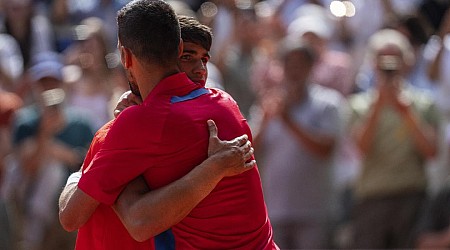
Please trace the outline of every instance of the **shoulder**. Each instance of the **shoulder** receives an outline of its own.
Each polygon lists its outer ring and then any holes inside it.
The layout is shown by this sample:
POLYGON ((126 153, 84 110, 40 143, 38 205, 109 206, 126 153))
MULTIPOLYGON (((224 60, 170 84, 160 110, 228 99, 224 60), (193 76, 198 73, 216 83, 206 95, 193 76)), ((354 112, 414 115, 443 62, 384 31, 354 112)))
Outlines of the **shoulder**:
POLYGON ((119 126, 125 125, 129 124, 135 126, 139 126, 139 124, 143 124, 145 121, 144 117, 150 115, 151 115, 151 111, 153 110, 142 105, 134 105, 123 110, 119 115, 113 122, 108 125, 104 125, 108 128, 119 126))
POLYGON ((127 108, 121 112, 119 116, 109 126, 106 138, 112 138, 120 144, 123 143, 125 144, 130 143, 134 144, 137 143, 136 138, 145 138, 145 140, 139 140, 143 142, 149 140, 153 141, 158 139, 161 135, 163 129, 167 118, 167 113, 160 112, 160 108, 140 105, 136 105, 127 108))
POLYGON ((236 102, 232 96, 224 90, 217 88, 206 88, 209 89, 211 91, 211 95, 214 97, 218 97, 232 102, 236 103, 236 102))
POLYGON ((96 132, 94 136, 94 140, 99 141, 103 141, 114 122, 116 120, 114 119, 105 124, 96 132))

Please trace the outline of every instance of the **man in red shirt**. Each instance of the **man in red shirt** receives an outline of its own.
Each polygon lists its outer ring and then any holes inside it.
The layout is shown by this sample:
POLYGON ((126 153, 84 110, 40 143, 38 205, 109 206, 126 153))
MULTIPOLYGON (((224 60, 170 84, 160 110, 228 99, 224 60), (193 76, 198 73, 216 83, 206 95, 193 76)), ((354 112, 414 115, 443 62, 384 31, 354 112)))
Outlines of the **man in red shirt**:
MULTIPOLYGON (((77 236, 76 249, 150 249, 152 244, 151 240, 142 243, 135 240, 131 237, 111 207, 100 203, 93 214, 85 224, 81 226, 81 222, 77 225, 72 226, 74 229, 79 228, 77 236)), ((209 59, 209 51, 212 41, 212 35, 209 27, 203 25, 193 18, 189 17, 180 16, 179 20, 181 28, 181 35, 185 43, 179 62, 180 69, 185 72, 190 78, 203 85, 204 85, 207 77, 207 71, 206 64, 209 59)), ((251 152, 246 155, 242 155, 239 151, 232 149, 240 144, 243 151, 251 145, 245 145, 246 139, 241 137, 227 143, 220 141, 217 137, 217 132, 214 126, 210 126, 210 134, 209 151, 213 153, 208 160, 204 162, 204 169, 208 170, 221 166, 229 168, 234 167, 238 169, 249 169, 253 163, 241 166, 232 163, 237 161, 242 163, 250 157, 251 152)), ((106 124, 96 133, 85 158, 82 169, 83 173, 89 170, 84 167, 89 165, 95 155, 100 149, 104 142, 105 137, 114 121, 114 120, 106 124)), ((171 240, 173 237, 170 231, 155 238, 155 245, 156 249, 172 249, 174 244, 171 240)), ((129 95, 129 98, 121 100, 115 112, 119 112, 130 105, 143 103, 137 95, 129 95)), ((65 186, 64 194, 76 187, 77 179, 65 186)), ((134 181, 138 183, 142 182, 146 191, 148 191, 144 179, 134 181)), ((65 214, 61 213, 62 221, 64 221, 65 214)), ((206 180, 202 175, 199 181, 206 180)), ((136 186, 131 186, 132 191, 136 186)), ((62 198, 70 198, 62 195, 62 198)), ((81 174, 76 172, 75 176, 81 174)))
MULTIPOLYGON (((98 206, 99 202, 112 206, 125 186, 139 175, 143 174, 151 190, 156 190, 184 176, 207 157, 208 136, 204 123, 209 119, 215 120, 220 130, 221 138, 230 139, 244 133, 250 135, 250 130, 237 105, 229 95, 219 90, 207 89, 189 80, 184 73, 180 73, 176 64, 178 53, 174 53, 177 49, 181 50, 176 18, 163 1, 142 1, 132 1, 118 13, 119 37, 123 65, 130 73, 131 79, 135 81, 144 100, 143 104, 125 109, 112 126, 105 139, 104 145, 81 178, 74 196, 79 197, 73 206, 79 215, 90 215, 90 211, 98 206), (138 137, 129 132, 139 133, 138 137)), ((205 198, 191 211, 190 202, 174 193, 171 205, 151 202, 146 194, 132 207, 129 213, 119 213, 128 230, 135 239, 143 241, 157 234, 172 225, 176 248, 273 249, 277 248, 272 239, 272 231, 264 203, 258 170, 254 168, 241 174, 220 179, 214 171, 204 178, 217 180, 217 187, 205 198)), ((200 185, 181 187, 188 195, 211 187, 200 185)))

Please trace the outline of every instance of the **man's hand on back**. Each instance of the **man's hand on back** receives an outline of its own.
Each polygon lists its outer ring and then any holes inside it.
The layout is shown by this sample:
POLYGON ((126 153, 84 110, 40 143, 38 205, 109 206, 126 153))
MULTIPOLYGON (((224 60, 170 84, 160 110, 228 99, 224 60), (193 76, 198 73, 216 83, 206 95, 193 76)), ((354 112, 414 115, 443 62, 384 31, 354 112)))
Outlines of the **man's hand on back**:
POLYGON ((254 150, 249 140, 247 135, 243 135, 233 139, 229 141, 223 141, 218 138, 217 134, 217 127, 213 120, 208 120, 208 127, 210 135, 209 140, 208 153, 208 157, 207 161, 213 161, 215 166, 223 168, 224 176, 230 176, 242 173, 256 166, 256 162, 253 158, 254 150))

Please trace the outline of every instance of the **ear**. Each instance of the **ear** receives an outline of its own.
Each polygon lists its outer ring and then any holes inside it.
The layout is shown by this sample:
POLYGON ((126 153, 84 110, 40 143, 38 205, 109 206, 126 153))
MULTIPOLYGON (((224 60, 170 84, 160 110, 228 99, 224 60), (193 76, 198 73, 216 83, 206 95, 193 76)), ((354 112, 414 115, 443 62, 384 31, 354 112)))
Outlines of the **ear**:
POLYGON ((120 51, 121 61, 123 65, 124 68, 127 69, 131 67, 132 65, 132 51, 127 48, 123 46, 120 46, 120 51))
POLYGON ((180 42, 178 48, 178 58, 182 56, 184 47, 184 45, 183 41, 180 37, 180 42))

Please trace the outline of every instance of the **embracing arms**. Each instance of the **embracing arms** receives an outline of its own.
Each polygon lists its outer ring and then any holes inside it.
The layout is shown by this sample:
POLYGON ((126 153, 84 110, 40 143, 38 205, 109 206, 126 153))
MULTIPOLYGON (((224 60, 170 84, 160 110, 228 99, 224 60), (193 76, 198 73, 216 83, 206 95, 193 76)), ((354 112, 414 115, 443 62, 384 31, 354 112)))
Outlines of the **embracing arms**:
MULTIPOLYGON (((122 202, 120 197, 115 207, 126 227, 131 231, 134 224, 140 222, 134 218, 140 214, 125 212, 128 210, 133 211, 133 208, 144 206, 147 214, 152 214, 149 218, 151 225, 144 227, 156 233, 147 234, 148 238, 152 235, 164 230, 161 228, 168 228, 180 220, 208 194, 223 177, 241 173, 252 168, 256 165, 255 161, 246 162, 253 156, 253 150, 246 134, 229 141, 222 141, 217 138, 217 128, 213 121, 208 121, 208 126, 210 133, 209 145, 208 152, 209 158, 207 159, 184 177, 162 188, 146 193, 142 200, 138 199, 135 203, 131 202, 132 198, 128 197, 127 202, 122 202), (177 208, 170 211, 167 211, 167 207, 177 208)), ((59 216, 61 224, 65 230, 70 231, 76 230, 86 223, 93 213, 99 204, 99 202, 78 188, 78 181, 81 176, 81 172, 77 172, 70 177, 67 184, 60 196, 59 203, 59 216)), ((124 191, 136 190, 136 186, 131 186, 124 191)), ((139 191, 138 196, 143 194, 144 190, 139 191)), ((136 240, 143 239, 137 236, 136 240)), ((145 224, 144 220, 141 226, 145 224)))

